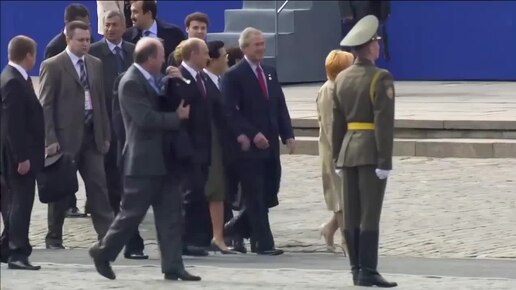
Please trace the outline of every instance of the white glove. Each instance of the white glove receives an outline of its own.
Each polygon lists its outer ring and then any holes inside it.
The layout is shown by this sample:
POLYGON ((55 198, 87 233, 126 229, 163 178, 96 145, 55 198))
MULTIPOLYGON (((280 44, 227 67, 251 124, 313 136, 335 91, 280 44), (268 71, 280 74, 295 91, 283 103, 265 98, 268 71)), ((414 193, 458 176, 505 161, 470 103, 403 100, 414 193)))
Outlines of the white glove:
POLYGON ((388 170, 376 169, 375 172, 378 178, 382 180, 385 179, 387 179, 389 175, 390 171, 391 170, 388 170))

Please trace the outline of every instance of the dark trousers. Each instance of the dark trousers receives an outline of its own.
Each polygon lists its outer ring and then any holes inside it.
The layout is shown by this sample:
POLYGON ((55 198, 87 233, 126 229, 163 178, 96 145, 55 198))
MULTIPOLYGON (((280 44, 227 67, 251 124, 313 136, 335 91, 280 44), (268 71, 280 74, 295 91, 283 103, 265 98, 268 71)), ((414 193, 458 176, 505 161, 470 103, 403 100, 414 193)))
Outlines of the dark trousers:
MULTIPOLYGON (((107 188, 110 204, 116 216, 120 211, 120 205, 123 192, 123 184, 121 170, 118 165, 117 159, 118 145, 113 133, 113 138, 111 142, 111 146, 109 152, 104 157, 104 165, 106 176, 107 188)), ((140 253, 144 251, 144 241, 137 228, 134 234, 125 245, 125 254, 140 253)))
POLYGON ((205 188, 208 176, 209 168, 207 165, 194 164, 190 171, 192 173, 188 182, 190 190, 184 195, 184 219, 185 223, 184 240, 184 244, 187 245, 202 247, 209 247, 212 239, 212 233, 211 220, 209 210, 209 204, 205 192, 205 188))
MULTIPOLYGON (((91 213, 93 225, 99 239, 104 236, 113 220, 114 216, 113 211, 110 205, 107 190, 104 166, 104 156, 97 150, 93 135, 92 129, 85 129, 82 146, 80 150, 76 155, 76 162, 77 166, 85 185, 88 202, 91 213)), ((46 238, 46 245, 59 245, 63 243, 62 233, 66 212, 68 208, 68 200, 66 199, 53 203, 49 203, 48 208, 48 232, 46 238)))
POLYGON ((2 185, 2 194, 1 198, 2 208, 2 215, 5 227, 1 237, 2 261, 8 258, 12 260, 19 260, 29 257, 32 252, 32 247, 29 241, 29 231, 31 215, 35 196, 35 175, 31 172, 24 176, 17 174, 17 169, 10 165, 6 172, 5 179, 2 185))
POLYGON ((271 250, 275 247, 272 233, 270 227, 268 215, 268 207, 265 196, 266 192, 266 180, 267 176, 265 171, 268 166, 269 160, 255 158, 257 159, 244 159, 240 160, 239 178, 241 182, 242 191, 245 210, 245 215, 242 216, 242 224, 246 224, 245 218, 248 218, 251 229, 251 238, 255 244, 256 250, 261 251, 271 250))
POLYGON ((100 241, 100 254, 110 261, 115 261, 118 255, 124 246, 134 233, 145 216, 149 207, 152 206, 154 214, 157 233, 158 244, 160 248, 163 273, 176 272, 183 269, 182 252, 182 242, 181 235, 183 226, 182 209, 182 194, 179 188, 179 179, 174 175, 166 176, 124 176, 124 192, 120 206, 120 212, 116 217, 113 223, 110 227, 105 237, 100 241))

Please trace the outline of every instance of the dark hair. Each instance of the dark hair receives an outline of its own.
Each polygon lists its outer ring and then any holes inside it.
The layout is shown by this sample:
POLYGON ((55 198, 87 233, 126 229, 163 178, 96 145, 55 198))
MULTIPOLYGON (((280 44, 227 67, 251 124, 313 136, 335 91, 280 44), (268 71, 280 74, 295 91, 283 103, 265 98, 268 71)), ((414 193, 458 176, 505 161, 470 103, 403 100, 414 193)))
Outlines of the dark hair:
POLYGON ((77 20, 79 19, 77 18, 82 18, 89 17, 89 12, 86 6, 76 3, 75 3, 68 5, 65 9, 64 18, 65 22, 71 22, 77 20))
POLYGON ((221 56, 220 53, 220 49, 224 47, 224 43, 223 41, 215 40, 216 41, 211 41, 207 43, 207 44, 209 51, 209 55, 211 59, 217 59, 221 56))
POLYGON ((158 50, 158 46, 156 43, 152 42, 153 43, 149 43, 145 46, 138 50, 134 50, 134 59, 135 63, 140 64, 140 65, 145 63, 146 62, 147 62, 150 57, 156 57, 157 55, 158 50))
POLYGON ((28 54, 35 55, 36 51, 36 46, 37 46, 36 42, 32 39, 26 36, 22 35, 18 35, 11 39, 8 45, 8 57, 10 61, 17 63, 23 61, 28 54))
POLYGON ((70 22, 66 25, 66 29, 67 37, 72 38, 74 34, 76 29, 89 30, 90 30, 90 26, 84 22, 82 21, 77 20, 75 21, 70 22))
POLYGON ((142 11, 144 14, 150 11, 154 20, 157 16, 157 4, 155 0, 135 0, 137 1, 132 1, 132 3, 139 2, 143 2, 142 5, 142 11))
POLYGON ((228 57, 228 66, 230 67, 236 64, 236 60, 239 59, 243 59, 244 57, 242 50, 238 46, 234 46, 227 49, 228 57))
POLYGON ((193 13, 188 15, 185 19, 185 27, 189 27, 191 22, 194 21, 196 21, 204 23, 208 26, 209 26, 209 19, 207 14, 200 12, 195 12, 193 13))

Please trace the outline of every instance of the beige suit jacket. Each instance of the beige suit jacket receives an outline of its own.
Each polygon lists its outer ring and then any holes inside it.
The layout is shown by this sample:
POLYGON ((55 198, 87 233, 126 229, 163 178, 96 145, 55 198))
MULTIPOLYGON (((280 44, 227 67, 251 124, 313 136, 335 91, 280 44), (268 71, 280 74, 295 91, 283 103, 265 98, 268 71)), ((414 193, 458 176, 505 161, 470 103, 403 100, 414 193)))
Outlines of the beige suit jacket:
MULTIPOLYGON (((56 142, 60 143, 61 150, 75 155, 80 151, 83 139, 84 129, 85 101, 85 93, 77 72, 68 53, 64 51, 59 54, 44 61, 40 68, 40 86, 39 99, 44 111, 46 142, 47 146, 56 142)), ((100 60, 90 55, 85 55, 85 61, 88 78, 93 110, 93 119, 95 143, 100 153, 106 153, 109 148, 110 134, 110 126, 105 101, 102 64, 100 60)))

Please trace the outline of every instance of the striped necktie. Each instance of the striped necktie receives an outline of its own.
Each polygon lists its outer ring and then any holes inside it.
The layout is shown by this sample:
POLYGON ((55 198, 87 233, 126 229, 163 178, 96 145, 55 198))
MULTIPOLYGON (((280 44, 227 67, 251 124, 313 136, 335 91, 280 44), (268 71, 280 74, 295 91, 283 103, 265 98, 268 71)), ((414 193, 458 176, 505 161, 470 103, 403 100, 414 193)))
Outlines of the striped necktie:
MULTIPOLYGON (((84 62, 81 58, 80 60, 79 58, 78 63, 80 67, 80 81, 83 87, 85 92, 90 91, 89 86, 87 73, 84 62)), ((86 125, 91 125, 93 117, 93 110, 89 109, 91 110, 85 110, 84 123, 86 125)), ((90 93, 90 97, 91 99, 91 95, 90 93)))

